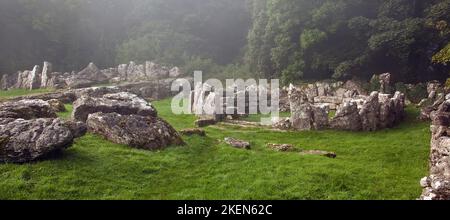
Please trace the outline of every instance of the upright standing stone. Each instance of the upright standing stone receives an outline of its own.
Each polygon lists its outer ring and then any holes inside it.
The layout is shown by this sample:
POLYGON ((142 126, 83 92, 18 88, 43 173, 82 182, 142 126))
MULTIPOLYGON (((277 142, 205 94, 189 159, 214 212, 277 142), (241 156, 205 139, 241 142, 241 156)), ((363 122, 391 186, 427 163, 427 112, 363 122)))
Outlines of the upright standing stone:
POLYGON ((36 89, 40 88, 41 79, 40 72, 40 68, 37 64, 30 73, 28 81, 29 85, 28 85, 30 90, 36 89))
POLYGON ((337 112, 330 124, 331 128, 341 130, 357 131, 361 131, 362 127, 361 117, 360 116, 358 110, 357 104, 354 102, 347 102, 342 105, 342 106, 337 112))
POLYGON ((41 78, 41 88, 46 88, 49 80, 50 80, 50 73, 52 73, 52 64, 49 62, 45 61, 44 64, 42 71, 41 78))
POLYGON ((392 84, 391 78, 391 74, 389 73, 384 73, 379 76, 380 84, 380 93, 388 94, 392 94, 392 87, 391 82, 392 84))
POLYGON ((289 97, 291 109, 291 121, 293 129, 302 131, 305 130, 311 130, 313 127, 313 110, 311 104, 309 103, 307 94, 302 90, 295 87, 291 85, 289 92, 289 97))
POLYGON ((379 99, 379 93, 377 92, 372 92, 370 96, 367 98, 362 107, 360 111, 360 114, 362 122, 362 129, 365 131, 376 131, 379 123, 380 108, 379 99))
POLYGON ((128 65, 126 64, 122 64, 118 66, 118 70, 119 76, 121 80, 126 81, 127 79, 127 73, 128 65))

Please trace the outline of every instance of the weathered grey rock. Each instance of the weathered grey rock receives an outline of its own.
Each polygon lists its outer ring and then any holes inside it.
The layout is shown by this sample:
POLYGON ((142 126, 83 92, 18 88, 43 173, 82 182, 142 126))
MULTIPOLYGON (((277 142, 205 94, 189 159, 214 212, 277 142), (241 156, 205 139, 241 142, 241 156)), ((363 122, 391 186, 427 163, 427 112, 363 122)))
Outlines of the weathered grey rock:
MULTIPOLYGON (((63 74, 59 72, 54 72, 48 75, 49 79, 48 79, 46 84, 46 88, 59 89, 63 89, 67 87, 66 80, 66 75, 63 74)), ((68 76, 67 78, 69 78, 68 76)))
POLYGON ((205 130, 197 128, 193 128, 191 129, 184 129, 180 131, 180 134, 188 136, 198 135, 199 136, 206 136, 206 134, 205 130))
POLYGON ((206 127, 212 125, 214 125, 218 123, 218 120, 213 116, 209 116, 203 115, 205 116, 201 116, 195 121, 195 125, 198 127, 206 127))
POLYGON ((69 89, 73 89, 86 88, 95 85, 96 83, 95 81, 88 79, 78 78, 77 76, 74 76, 70 77, 65 80, 65 84, 67 85, 69 89))
POLYGON ((11 99, 11 101, 17 101, 27 99, 38 99, 46 101, 48 101, 52 99, 56 99, 63 103, 68 104, 72 104, 77 98, 73 90, 71 90, 67 91, 55 92, 49 93, 39 94, 24 96, 19 97, 11 99))
POLYGON ((65 107, 64 103, 57 99, 51 99, 47 101, 49 104, 51 108, 54 112, 65 112, 67 111, 65 107))
POLYGON ((279 120, 274 122, 272 126, 272 127, 276 129, 287 130, 291 129, 292 124, 290 120, 290 118, 280 118, 279 120))
POLYGON ((335 92, 335 96, 341 98, 341 99, 345 98, 349 98, 347 97, 346 96, 346 95, 349 90, 342 88, 338 88, 335 92))
POLYGON ((29 74, 28 79, 29 87, 27 87, 31 90, 40 88, 41 79, 41 75, 40 68, 37 64, 29 74))
POLYGON ((52 109, 48 102, 41 100, 21 100, 19 101, 12 101, 0 103, 0 118, 12 118, 17 119, 21 118, 26 120, 38 118, 56 118, 57 116, 55 112, 52 109))
POLYGON ((405 104, 405 95, 402 93, 397 91, 394 95, 393 99, 394 105, 395 120, 394 122, 395 124, 399 124, 402 120, 403 121, 406 116, 405 109, 406 105, 405 104))
POLYGON ((133 82, 137 82, 143 80, 145 80, 146 76, 145 67, 144 65, 139 65, 135 63, 133 61, 128 65, 127 74, 127 80, 133 82))
POLYGON ((229 137, 227 137, 224 139, 225 143, 226 143, 231 146, 236 148, 245 149, 249 150, 251 146, 249 142, 244 141, 229 137))
POLYGON ((315 130, 320 130, 325 129, 329 127, 329 119, 328 112, 329 114, 328 106, 324 105, 320 105, 318 106, 312 106, 313 120, 313 126, 315 130))
POLYGON ((293 145, 289 144, 267 144, 267 147, 273 150, 280 152, 290 152, 295 151, 295 147, 293 145))
POLYGON ((47 88, 48 81, 49 81, 51 77, 50 75, 52 72, 52 64, 49 62, 45 61, 43 67, 41 75, 41 85, 40 83, 41 88, 47 88))
POLYGON ((356 95, 368 95, 368 93, 365 88, 364 90, 363 83, 361 82, 352 80, 348 80, 342 87, 350 91, 354 91, 358 94, 356 95))
POLYGON ((86 68, 79 72, 75 75, 77 79, 82 79, 90 81, 97 83, 102 83, 107 81, 108 80, 106 76, 100 71, 94 63, 89 63, 89 64, 86 68))
POLYGON ((331 96, 317 96, 319 97, 315 97, 314 102, 317 103, 327 103, 334 104, 338 105, 343 103, 343 97, 331 96))
POLYGON ((106 78, 110 80, 114 78, 119 76, 119 73, 118 68, 109 68, 107 69, 101 70, 101 72, 105 77, 106 75, 106 78))
POLYGON ((175 129, 162 119, 155 117, 148 117, 137 115, 123 115, 116 113, 93 113, 95 114, 90 114, 87 120, 87 124, 89 131, 98 134, 115 143, 122 144, 141 149, 152 150, 157 150, 165 148, 171 145, 183 145, 184 143, 180 136, 175 129))
POLYGON ((430 176, 422 179, 421 184, 424 189, 420 199, 425 200, 450 200, 450 142, 449 132, 450 120, 450 102, 445 100, 438 109, 437 111, 432 113, 432 118, 431 133, 432 131, 430 158, 430 176))
POLYGON ((300 130, 300 131, 313 129, 313 109, 311 105, 308 100, 307 94, 301 89, 296 88, 292 86, 289 91, 289 96, 291 112, 291 118, 290 120, 292 124, 292 128, 296 130, 300 130))
POLYGON ((169 70, 165 67, 163 67, 159 65, 152 62, 148 62, 148 60, 145 65, 146 65, 146 76, 150 79, 161 79, 168 78, 169 76, 169 70))
POLYGON ((169 72, 169 77, 172 78, 177 78, 182 76, 183 74, 179 68, 177 67, 172 68, 169 72))
POLYGON ((335 158, 337 157, 336 153, 332 152, 317 150, 304 150, 299 153, 302 155, 317 155, 331 158, 335 158))
POLYGON ((74 102, 72 117, 73 120, 85 122, 90 114, 99 112, 106 113, 118 113, 122 115, 129 115, 134 114, 142 116, 147 116, 156 117, 157 113, 155 109, 151 106, 151 104, 134 94, 123 92, 119 93, 102 95, 104 96, 100 98, 95 98, 87 96, 83 96, 74 102))
POLYGON ((392 99, 392 95, 388 94, 379 94, 380 111, 379 118, 379 123, 378 127, 381 128, 389 128, 393 127, 395 123, 395 119, 396 115, 394 110, 395 106, 394 100, 392 99))
POLYGON ((107 94, 120 93, 122 90, 117 87, 113 87, 94 87, 86 88, 71 90, 69 92, 73 93, 76 98, 77 99, 85 96, 93 98, 100 98, 107 94))
POLYGON ((14 88, 17 83, 18 75, 18 73, 13 73, 15 74, 4 74, 2 77, 0 87, 1 90, 6 90, 14 88))
POLYGON ((392 83, 391 74, 389 73, 384 73, 379 76, 380 89, 380 93, 389 94, 393 93, 392 92, 392 83))
POLYGON ((65 126, 70 130, 74 138, 78 138, 84 136, 87 132, 87 126, 86 124, 82 122, 67 121, 63 123, 65 124, 65 126))
POLYGON ((428 94, 433 94, 431 93, 437 94, 435 93, 441 92, 442 88, 443 87, 441 83, 437 81, 432 81, 427 83, 427 90, 428 94))
POLYGON ((362 126, 362 130, 367 131, 376 131, 378 127, 380 114, 379 93, 377 92, 372 92, 371 94, 364 103, 359 113, 361 118, 362 126))
POLYGON ((44 158, 55 152, 57 152, 70 146, 73 140, 73 135, 69 128, 59 119, 41 119, 23 120, 25 119, 0 119, 0 163, 24 163, 44 158))
POLYGON ((337 112, 335 116, 330 123, 331 128, 341 130, 357 131, 361 131, 362 127, 362 123, 357 106, 357 104, 353 102, 345 102, 337 112))
POLYGON ((332 95, 332 91, 331 86, 327 83, 321 82, 320 82, 316 83, 316 84, 318 91, 318 96, 330 96, 332 95))
POLYGON ((127 73, 128 65, 126 64, 122 64, 118 66, 118 73, 121 80, 123 81, 127 80, 127 73))

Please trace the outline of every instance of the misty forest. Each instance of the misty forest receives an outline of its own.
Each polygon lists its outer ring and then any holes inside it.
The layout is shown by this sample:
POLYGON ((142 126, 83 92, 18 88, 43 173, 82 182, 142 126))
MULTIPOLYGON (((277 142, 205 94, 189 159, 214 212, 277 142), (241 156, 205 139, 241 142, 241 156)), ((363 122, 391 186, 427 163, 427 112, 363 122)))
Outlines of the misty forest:
POLYGON ((435 183, 450 183, 448 153, 450 149, 450 35, 450 0, 66 0, 0 0, 0 199, 409 199, 450 199, 450 184, 435 183), (230 94, 205 86, 192 85, 191 108, 196 114, 175 115, 171 108, 173 93, 171 87, 178 77, 192 83, 193 72, 203 71, 203 78, 232 79, 280 79, 280 89, 247 86, 242 92, 236 86, 230 94), (277 91, 280 97, 280 116, 272 118, 272 126, 259 123, 266 113, 250 114, 249 107, 256 104, 247 99, 245 113, 240 112, 236 103, 216 102, 264 90, 277 91), (207 113, 206 109, 218 107, 234 111, 223 115, 207 113))

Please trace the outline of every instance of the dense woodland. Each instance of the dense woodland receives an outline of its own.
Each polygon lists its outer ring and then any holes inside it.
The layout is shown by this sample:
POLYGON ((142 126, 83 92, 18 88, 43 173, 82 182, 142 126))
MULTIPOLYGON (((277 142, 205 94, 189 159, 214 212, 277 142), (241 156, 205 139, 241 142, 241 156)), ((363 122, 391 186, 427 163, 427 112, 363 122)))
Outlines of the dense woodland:
POLYGON ((280 78, 285 83, 303 80, 360 78, 368 79, 375 73, 391 72, 397 81, 414 82, 436 79, 445 80, 450 72, 450 38, 450 0, 156 0, 0 0, 0 75, 28 68, 45 60, 52 62, 58 71, 79 70, 91 61, 104 68, 133 60, 138 62, 152 60, 163 64, 181 66, 186 73, 198 69, 217 76, 236 76, 253 75, 270 78, 280 78))

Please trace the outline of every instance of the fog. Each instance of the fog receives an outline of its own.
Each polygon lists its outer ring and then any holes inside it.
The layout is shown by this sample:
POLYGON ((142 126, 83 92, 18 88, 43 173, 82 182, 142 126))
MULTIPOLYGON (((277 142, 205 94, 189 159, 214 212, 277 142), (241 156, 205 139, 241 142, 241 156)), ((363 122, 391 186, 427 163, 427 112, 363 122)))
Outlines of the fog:
POLYGON ((231 72, 235 75, 252 75, 269 78, 280 78, 285 83, 306 79, 323 79, 368 78, 375 73, 392 72, 394 77, 408 81, 423 81, 433 79, 446 79, 450 69, 445 64, 446 53, 436 56, 450 41, 449 18, 450 1, 446 0, 375 0, 371 1, 351 0, 342 1, 326 0, 109 0, 0 0, 0 74, 8 74, 29 68, 44 61, 52 62, 56 71, 80 70, 92 61, 102 69, 131 61, 142 62, 148 60, 167 65, 180 67, 187 72, 199 69, 211 74, 225 76, 231 72))

